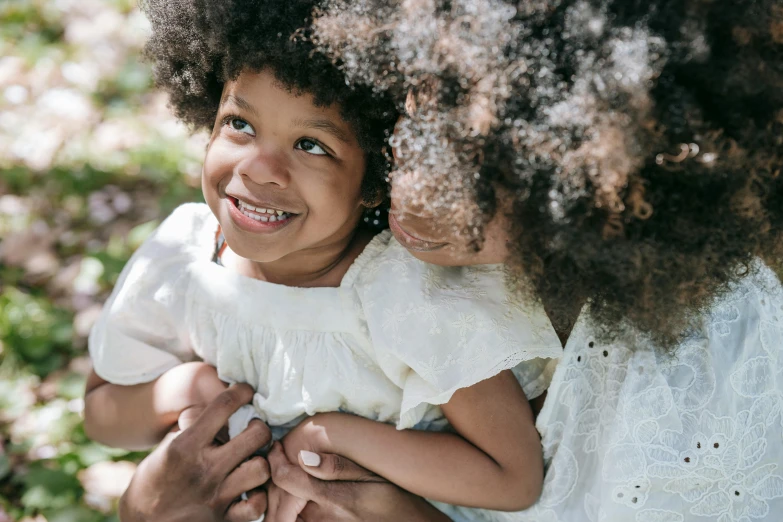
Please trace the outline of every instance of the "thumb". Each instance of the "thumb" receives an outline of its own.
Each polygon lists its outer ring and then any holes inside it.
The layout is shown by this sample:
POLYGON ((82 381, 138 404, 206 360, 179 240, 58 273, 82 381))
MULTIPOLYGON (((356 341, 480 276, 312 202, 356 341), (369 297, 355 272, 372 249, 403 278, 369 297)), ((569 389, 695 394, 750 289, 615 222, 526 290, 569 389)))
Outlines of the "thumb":
POLYGON ((351 481, 374 482, 387 482, 383 478, 360 466, 348 459, 340 455, 332 454, 321 454, 303 450, 298 455, 299 466, 308 474, 316 478, 327 481, 351 481))

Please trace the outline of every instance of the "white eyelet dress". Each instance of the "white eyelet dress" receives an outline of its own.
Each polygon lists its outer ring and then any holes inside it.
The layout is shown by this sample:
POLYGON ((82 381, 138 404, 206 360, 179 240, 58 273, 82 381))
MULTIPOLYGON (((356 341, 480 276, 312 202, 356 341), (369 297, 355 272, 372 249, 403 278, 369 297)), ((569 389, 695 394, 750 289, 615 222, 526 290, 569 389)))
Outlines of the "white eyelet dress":
POLYGON ((150 381, 181 362, 200 359, 216 366, 220 377, 229 382, 247 382, 256 389, 251 412, 272 426, 277 437, 308 415, 339 410, 405 428, 442 429, 447 425, 438 405, 446 403, 455 391, 512 368, 529 399, 539 396, 547 387, 562 347, 540 303, 522 301, 510 292, 502 266, 440 267, 417 261, 385 231, 374 238, 348 270, 339 288, 293 288, 244 277, 212 262, 217 222, 205 204, 187 204, 177 209, 136 252, 125 268, 90 337, 89 346, 96 373, 109 382, 126 386, 150 381))
MULTIPOLYGON (((537 421, 545 451, 546 474, 543 495, 532 509, 519 513, 492 514, 486 520, 522 522, 774 522, 783 521, 783 289, 777 276, 759 261, 748 276, 704 314, 700 330, 693 332, 671 354, 660 351, 646 338, 630 330, 607 345, 593 338, 590 318, 583 314, 569 339, 537 421)), ((455 508, 446 508, 457 522, 477 519, 455 508)))

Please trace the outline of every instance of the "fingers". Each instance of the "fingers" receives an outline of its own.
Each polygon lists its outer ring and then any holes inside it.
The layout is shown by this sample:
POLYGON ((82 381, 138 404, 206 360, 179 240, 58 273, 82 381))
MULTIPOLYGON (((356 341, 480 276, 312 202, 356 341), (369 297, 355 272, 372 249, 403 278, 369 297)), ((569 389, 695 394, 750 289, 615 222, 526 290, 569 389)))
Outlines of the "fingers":
POLYGON ((248 404, 252 399, 254 391, 248 384, 237 384, 230 387, 219 395, 210 403, 206 407, 201 414, 191 426, 193 429, 185 430, 180 437, 188 439, 188 444, 198 448, 210 445, 223 426, 227 424, 229 417, 244 404, 248 404))
POLYGON ((316 511, 317 505, 311 502, 307 504, 307 505, 297 520, 297 522, 311 522, 321 520, 317 518, 318 514, 316 511))
POLYGON ((221 501, 227 505, 244 493, 253 490, 266 483, 270 477, 270 470, 268 462, 263 457, 255 457, 242 463, 226 477, 221 486, 218 494, 221 501))
MULTIPOLYGON (((198 406, 193 406, 182 411, 179 416, 177 425, 172 428, 172 430, 183 431, 192 426, 204 410, 206 406, 204 405, 196 405, 198 406)), ((223 426, 214 439, 218 444, 223 444, 229 440, 228 431, 227 426, 223 426)))
POLYGON ((278 508, 278 514, 279 522, 295 522, 300 518, 299 515, 308 502, 285 492, 283 492, 283 497, 278 508))
POLYGON ((178 421, 179 430, 183 431, 195 423, 195 422, 204 410, 206 406, 200 405, 196 406, 193 406, 186 409, 181 412, 178 421))
POLYGON ((334 513, 328 513, 328 508, 324 508, 314 502, 309 502, 299 516, 300 518, 297 522, 301 521, 304 522, 322 522, 328 520, 334 520, 334 513))
POLYGON ((307 506, 307 501, 294 496, 273 484, 270 484, 268 488, 269 507, 267 513, 267 520, 264 522, 297 522, 300 518, 299 513, 307 506))
POLYGON ((237 466, 270 442, 272 437, 271 432, 267 426, 261 420, 255 419, 248 424, 247 428, 225 444, 215 449, 215 461, 221 469, 228 473, 237 466))
POLYGON ((280 488, 277 488, 272 482, 266 487, 267 495, 267 508, 264 522, 276 522, 278 508, 281 499, 280 488))
POLYGON ((158 448, 166 447, 166 446, 170 445, 172 441, 178 437, 181 433, 181 431, 173 429, 167 433, 158 445, 158 448))
POLYGON ((330 481, 352 481, 375 482, 388 482, 379 476, 356 464, 352 461, 342 456, 333 454, 319 454, 307 451, 300 451, 298 458, 300 467, 308 474, 321 480, 330 481))
POLYGON ((275 485, 289 493, 304 500, 318 503, 327 501, 328 495, 328 484, 321 482, 305 473, 299 466, 288 461, 281 444, 276 442, 269 453, 268 459, 272 472, 272 480, 275 485))
POLYGON ((261 490, 258 490, 247 493, 247 500, 240 500, 229 507, 226 513, 225 522, 253 522, 259 519, 267 510, 267 495, 265 491, 261 490))

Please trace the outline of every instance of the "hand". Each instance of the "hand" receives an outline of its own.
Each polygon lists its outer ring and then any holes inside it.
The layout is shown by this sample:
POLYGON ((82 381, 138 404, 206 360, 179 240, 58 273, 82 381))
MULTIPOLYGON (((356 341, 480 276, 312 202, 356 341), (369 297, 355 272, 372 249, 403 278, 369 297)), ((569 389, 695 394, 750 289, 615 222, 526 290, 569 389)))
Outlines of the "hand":
POLYGON ((330 413, 319 413, 304 419, 282 439, 283 450, 290 462, 297 462, 299 453, 305 451, 320 453, 336 453, 330 441, 330 430, 332 425, 339 422, 346 414, 334 412, 330 413))
MULTIPOLYGON (((339 415, 326 413, 308 417, 301 422, 284 437, 283 450, 290 462, 296 462, 301 451, 314 452, 322 452, 329 451, 327 428, 325 422, 330 416, 339 415)), ((276 486, 272 483, 267 486, 267 495, 268 505, 265 522, 301 522, 300 513, 307 505, 307 501, 299 498, 276 486)))
POLYGON ((276 486, 273 482, 267 486, 267 509, 264 522, 303 522, 300 514, 307 505, 307 500, 301 499, 276 486))
MULTIPOLYGON (((167 373, 177 371, 175 379, 168 379, 175 382, 174 386, 181 399, 186 406, 178 416, 178 430, 183 430, 195 422, 207 406, 211 402, 227 388, 227 384, 219 379, 216 368, 204 362, 190 362, 175 367, 167 373)), ((228 440, 224 429, 218 438, 222 440, 228 440)))
MULTIPOLYGON (((281 444, 275 443, 268 457, 272 472, 273 484, 269 486, 269 516, 274 504, 279 513, 281 502, 289 502, 282 492, 308 503, 300 510, 295 522, 358 522, 370 520, 378 522, 396 522, 400 520, 411 522, 448 522, 449 518, 424 500, 403 490, 341 456, 332 454, 299 454, 297 464, 288 460, 281 444), (303 455, 307 460, 310 465, 304 464, 303 455)), ((287 510, 291 504, 285 504, 287 510)))
POLYGON ((243 433, 219 447, 214 441, 216 435, 227 422, 231 414, 252 399, 253 389, 243 384, 230 387, 211 402, 188 430, 168 435, 164 440, 139 466, 128 488, 121 498, 119 511, 122 522, 223 522, 250 522, 260 517, 266 509, 266 492, 257 489, 269 479, 269 465, 262 457, 247 458, 271 439, 271 432, 261 421, 253 421, 243 433), (248 500, 235 501, 241 494, 249 491, 248 500))

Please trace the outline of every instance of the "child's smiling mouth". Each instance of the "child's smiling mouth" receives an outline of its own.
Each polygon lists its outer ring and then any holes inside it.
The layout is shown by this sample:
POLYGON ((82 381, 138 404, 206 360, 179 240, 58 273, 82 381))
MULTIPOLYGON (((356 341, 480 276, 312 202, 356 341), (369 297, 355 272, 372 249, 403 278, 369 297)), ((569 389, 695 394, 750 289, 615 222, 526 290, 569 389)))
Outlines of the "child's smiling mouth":
POLYGON ((235 197, 231 196, 227 198, 230 202, 229 209, 231 217, 240 228, 253 232, 270 232, 281 228, 291 222, 298 214, 275 208, 271 205, 258 206, 235 197))

